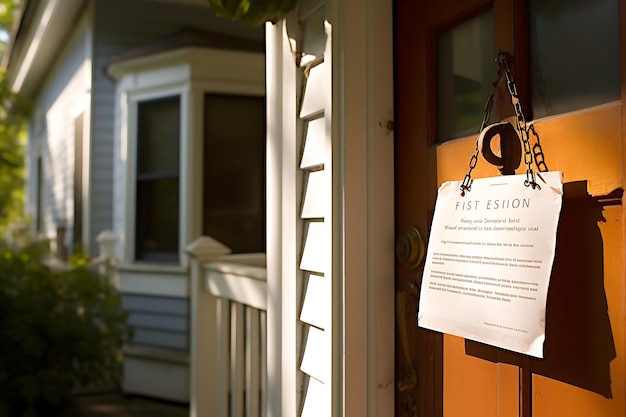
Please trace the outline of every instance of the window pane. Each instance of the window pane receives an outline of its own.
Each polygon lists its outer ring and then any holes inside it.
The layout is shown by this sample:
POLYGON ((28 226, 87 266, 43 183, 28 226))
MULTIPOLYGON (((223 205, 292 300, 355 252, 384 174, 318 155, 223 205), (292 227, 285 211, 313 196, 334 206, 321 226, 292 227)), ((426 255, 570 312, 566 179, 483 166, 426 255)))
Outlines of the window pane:
POLYGON ((235 96, 208 94, 205 97, 205 130, 204 211, 203 215, 204 227, 204 234, 214 238, 230 247, 234 253, 265 252, 265 97, 235 96))
POLYGON ((472 134, 478 133, 483 117, 485 104, 492 90, 491 84, 495 78, 495 67, 494 63, 495 53, 493 10, 489 10, 460 24, 438 36, 438 134, 441 141, 472 134))
POLYGON ((180 105, 180 100, 178 96, 139 103, 138 110, 138 175, 152 175, 165 172, 178 174, 179 164, 180 105))
POLYGON ((178 178, 170 178, 166 179, 156 179, 137 181, 137 208, 136 231, 136 259, 152 261, 173 262, 178 261, 179 237, 179 182, 178 178))
POLYGON ((136 219, 136 236, 135 257, 139 260, 174 262, 178 261, 179 239, 179 170, 180 138, 180 100, 178 96, 162 99, 143 102, 138 104, 137 147, 136 219))
POLYGON ((565 2, 558 0, 531 0, 529 16, 532 105, 534 118, 571 111, 620 99, 619 22, 619 0, 580 0, 565 2))

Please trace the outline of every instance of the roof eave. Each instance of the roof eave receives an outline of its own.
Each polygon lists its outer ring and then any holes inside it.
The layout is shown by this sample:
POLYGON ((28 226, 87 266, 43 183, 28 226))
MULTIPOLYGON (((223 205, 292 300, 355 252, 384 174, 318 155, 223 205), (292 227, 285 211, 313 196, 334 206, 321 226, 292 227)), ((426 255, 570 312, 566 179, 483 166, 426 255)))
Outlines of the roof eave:
POLYGON ((10 88, 14 91, 26 97, 33 97, 44 79, 58 54, 63 42, 74 27, 74 23, 86 0, 24 0, 21 16, 13 30, 13 35, 9 46, 2 61, 3 67, 7 69, 7 76, 10 88))

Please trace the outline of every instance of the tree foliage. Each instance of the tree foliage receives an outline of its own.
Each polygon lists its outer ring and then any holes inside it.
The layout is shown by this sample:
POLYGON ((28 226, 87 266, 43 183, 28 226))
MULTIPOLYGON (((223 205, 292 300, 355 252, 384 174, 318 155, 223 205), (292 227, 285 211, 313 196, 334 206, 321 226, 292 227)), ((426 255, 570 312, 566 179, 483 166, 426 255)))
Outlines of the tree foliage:
POLYGON ((31 249, 19 252, 0 250, 0 417, 70 416, 74 407, 72 393, 74 388, 91 384, 117 382, 121 374, 121 348, 123 341, 132 335, 126 321, 128 316, 121 306, 121 296, 105 277, 97 274, 83 265, 61 270, 54 270, 40 262, 43 251, 31 249))
POLYGON ((296 0, 208 0, 209 4, 218 16, 233 20, 240 21, 252 27, 258 26, 268 21, 274 23, 284 16, 288 12, 295 7, 296 0))
MULTIPOLYGON (((23 211, 24 189, 24 173, 25 123, 29 108, 28 104, 22 99, 11 91, 7 81, 5 69, 0 69, 0 232, 3 237, 7 227, 21 218, 23 211)), ((19 5, 19 0, 0 0, 0 51, 4 51, 19 5)))
POLYGON ((28 111, 28 104, 10 91, 7 81, 5 71, 0 69, 0 231, 4 231, 6 227, 14 223, 22 216, 24 195, 24 176, 25 122, 28 111))
POLYGON ((15 15, 19 8, 21 2, 18 0, 0 0, 0 28, 5 31, 10 32, 13 24, 15 15))
POLYGON ((0 0, 0 53, 4 53, 14 22, 16 16, 19 10, 20 4, 20 0, 0 0))

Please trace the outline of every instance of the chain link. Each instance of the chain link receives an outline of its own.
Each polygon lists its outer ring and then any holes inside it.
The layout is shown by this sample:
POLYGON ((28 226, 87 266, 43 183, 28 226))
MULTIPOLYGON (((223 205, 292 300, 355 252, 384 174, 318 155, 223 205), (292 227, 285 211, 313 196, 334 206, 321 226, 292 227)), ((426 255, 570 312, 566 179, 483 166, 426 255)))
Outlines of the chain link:
POLYGON ((524 155, 524 161, 526 165, 526 176, 525 185, 534 188, 540 188, 539 184, 536 181, 535 174, 532 168, 533 160, 533 155, 530 144, 528 132, 525 119, 520 102, 516 85, 511 74, 510 68, 506 59, 506 55, 503 53, 498 54, 498 63, 504 70, 508 90, 511 97, 511 101, 515 112, 516 120, 516 128, 522 142, 524 155))
MULTIPOLYGON (((484 116, 480 131, 482 132, 487 126, 490 118, 497 86, 504 73, 507 87, 515 113, 516 125, 515 126, 522 143, 524 158, 524 162, 526 166, 526 175, 525 186, 540 189, 540 185, 536 181, 536 175, 532 167, 534 161, 540 172, 544 172, 548 171, 539 137, 532 124, 527 125, 526 121, 519 98, 517 88, 512 76, 510 68, 505 53, 499 53, 495 61, 498 65, 498 71, 496 79, 492 84, 493 89, 486 104, 484 116), (529 130, 533 134, 536 140, 535 144, 531 148, 529 130)), ((479 151, 477 139, 475 152, 472 156, 469 163, 469 169, 460 187, 462 197, 467 192, 471 191, 472 180, 471 174, 477 163, 479 151)))
MULTIPOLYGON (((502 75, 502 70, 499 68, 496 79, 492 84, 492 91, 486 103, 483 120, 481 124, 480 133, 486 128, 489 123, 493 106, 496 89, 502 75)), ((471 183, 472 185, 471 173, 476 166, 478 161, 479 149, 478 139, 477 138, 475 152, 472 156, 469 163, 469 169, 460 187, 461 192, 461 196, 464 196, 466 191, 471 191, 471 183)))
POLYGON ((533 152, 533 156, 535 161, 535 163, 540 172, 546 172, 549 170, 545 162, 545 158, 541 144, 539 136, 536 131, 533 124, 529 124, 528 131, 532 133, 535 138, 535 143, 532 148, 533 152))

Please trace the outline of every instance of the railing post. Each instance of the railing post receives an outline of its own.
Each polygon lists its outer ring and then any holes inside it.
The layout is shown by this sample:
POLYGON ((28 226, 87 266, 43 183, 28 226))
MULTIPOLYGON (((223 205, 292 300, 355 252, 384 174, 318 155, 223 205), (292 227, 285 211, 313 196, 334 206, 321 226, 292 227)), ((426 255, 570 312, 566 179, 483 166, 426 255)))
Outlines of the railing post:
POLYGON ((66 230, 65 226, 58 225, 56 229, 56 247, 57 257, 59 261, 65 263, 68 259, 68 255, 67 248, 65 240, 66 240, 66 230))
POLYGON ((202 236, 186 247, 185 252, 189 255, 190 277, 189 285, 190 291, 190 411, 190 417, 216 416, 216 394, 219 389, 219 384, 224 385, 224 381, 217 381, 216 375, 218 351, 217 328, 217 299, 203 289, 202 271, 201 265, 209 261, 215 260, 232 252, 229 248, 210 237, 202 236))
POLYGON ((99 272, 109 280, 109 282, 119 289, 119 283, 115 277, 114 265, 115 261, 114 252, 115 244, 117 243, 118 239, 115 233, 108 230, 106 230, 101 232, 97 235, 96 240, 99 246, 99 255, 94 261, 99 264, 99 272))

